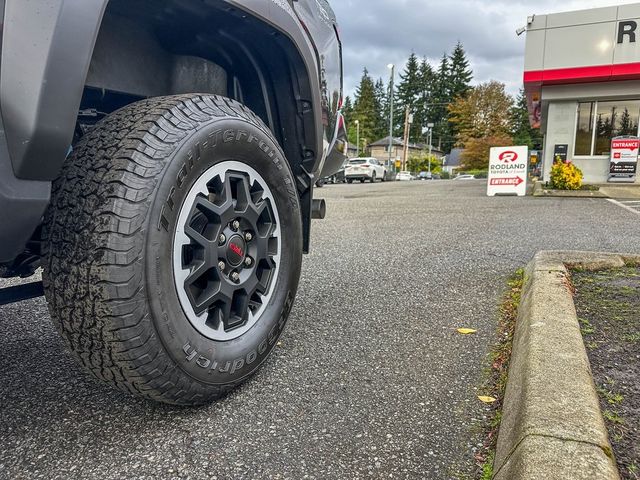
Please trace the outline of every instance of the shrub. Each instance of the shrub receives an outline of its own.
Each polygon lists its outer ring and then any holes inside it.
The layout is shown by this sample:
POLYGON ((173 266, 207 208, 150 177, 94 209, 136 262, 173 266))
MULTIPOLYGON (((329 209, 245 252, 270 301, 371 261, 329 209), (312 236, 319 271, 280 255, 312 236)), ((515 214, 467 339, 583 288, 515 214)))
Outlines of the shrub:
POLYGON ((563 162, 558 156, 551 170, 551 174, 550 179, 552 188, 562 190, 579 190, 582 186, 583 175, 581 170, 576 165, 569 161, 563 162))

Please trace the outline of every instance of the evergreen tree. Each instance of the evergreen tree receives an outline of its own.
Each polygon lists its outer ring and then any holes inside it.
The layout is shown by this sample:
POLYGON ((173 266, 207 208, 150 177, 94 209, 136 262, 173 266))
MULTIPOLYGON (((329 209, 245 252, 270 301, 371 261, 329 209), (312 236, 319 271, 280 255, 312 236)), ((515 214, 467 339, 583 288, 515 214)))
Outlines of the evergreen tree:
POLYGON ((465 96, 470 89, 471 81, 473 77, 473 73, 469 67, 469 63, 462 45, 459 41, 449 58, 450 65, 449 76, 449 91, 452 101, 461 96, 465 96))
MULTIPOLYGON (((415 114, 418 103, 421 97, 421 93, 420 64, 415 54, 411 53, 404 71, 405 72, 400 74, 400 81, 397 88, 398 118, 402 126, 401 130, 404 134, 404 126, 406 110, 408 107, 410 114, 415 114)), ((414 115, 414 123, 412 124, 409 137, 411 141, 417 141, 421 134, 422 125, 416 123, 414 115)))
POLYGON ((356 132, 354 128, 354 109, 352 101, 350 96, 347 96, 344 101, 342 112, 345 122, 347 128, 347 132, 348 140, 350 144, 356 142, 355 135, 356 137, 356 132))
POLYGON ((376 137, 370 141, 375 141, 388 135, 389 125, 388 126, 389 118, 389 94, 388 89, 383 80, 380 78, 376 81, 375 88, 375 95, 379 110, 378 122, 376 132, 376 137))
POLYGON ((381 112, 379 104, 376 97, 375 85, 366 68, 365 67, 359 86, 357 87, 353 111, 353 122, 349 129, 349 138, 353 138, 355 144, 356 130, 355 120, 359 120, 361 148, 364 141, 372 142, 378 139, 381 112))
POLYGON ((429 114, 431 122, 435 124, 433 135, 434 144, 441 147, 444 151, 448 153, 456 142, 452 135, 449 120, 449 114, 448 107, 452 100, 451 93, 449 85, 451 77, 451 70, 448 56, 444 53, 437 71, 432 98, 431 107, 429 114))
POLYGON ((346 123, 347 123, 348 126, 350 124, 352 120, 353 110, 353 106, 352 101, 350 96, 347 96, 344 101, 342 109, 342 113, 346 123))
MULTIPOLYGON (((449 57, 450 64, 449 87, 449 93, 451 102, 455 102, 459 98, 465 97, 469 92, 471 88, 470 84, 473 77, 462 43, 458 42, 452 53, 449 57)), ((458 135, 457 123, 449 121, 449 133, 454 140, 458 135)))
POLYGON ((638 127, 632 119, 628 108, 625 108, 620 118, 619 127, 617 130, 616 135, 634 135, 638 132, 638 127))
POLYGON ((427 142, 426 134, 421 133, 431 121, 430 115, 431 109, 430 105, 433 99, 433 95, 435 88, 435 82, 437 77, 432 67, 426 58, 424 58, 420 66, 419 78, 420 80, 420 93, 417 107, 415 113, 415 123, 420 126, 420 134, 417 141, 422 142, 427 142))
POLYGON ((540 129, 535 129, 531 127, 526 97, 524 89, 520 89, 516 102, 510 113, 512 135, 514 144, 519 145, 527 145, 531 149, 538 150, 542 148, 542 138, 540 129))

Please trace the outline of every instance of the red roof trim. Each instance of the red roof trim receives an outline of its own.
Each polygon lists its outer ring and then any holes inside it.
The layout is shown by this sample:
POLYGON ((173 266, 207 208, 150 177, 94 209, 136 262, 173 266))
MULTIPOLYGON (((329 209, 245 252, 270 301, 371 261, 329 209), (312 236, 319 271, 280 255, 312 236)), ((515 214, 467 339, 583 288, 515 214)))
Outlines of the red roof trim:
POLYGON ((632 63, 611 65, 580 67, 548 70, 530 71, 524 73, 524 84, 555 85, 596 82, 640 79, 640 62, 636 63, 632 63))

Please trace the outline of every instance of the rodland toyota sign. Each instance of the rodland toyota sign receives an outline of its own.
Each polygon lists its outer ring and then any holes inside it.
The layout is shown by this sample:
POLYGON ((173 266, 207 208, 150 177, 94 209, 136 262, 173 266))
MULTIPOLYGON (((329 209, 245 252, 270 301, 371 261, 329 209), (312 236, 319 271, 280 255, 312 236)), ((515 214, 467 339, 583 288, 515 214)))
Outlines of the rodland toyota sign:
POLYGON ((611 154, 609 178, 609 182, 625 182, 634 183, 636 179, 638 161, 638 157, 640 152, 640 139, 637 137, 617 137, 612 139, 611 148, 611 154))
POLYGON ((488 196, 505 195, 510 195, 525 196, 526 192, 528 161, 528 146, 519 146, 517 147, 500 147, 491 149, 487 192, 488 196))

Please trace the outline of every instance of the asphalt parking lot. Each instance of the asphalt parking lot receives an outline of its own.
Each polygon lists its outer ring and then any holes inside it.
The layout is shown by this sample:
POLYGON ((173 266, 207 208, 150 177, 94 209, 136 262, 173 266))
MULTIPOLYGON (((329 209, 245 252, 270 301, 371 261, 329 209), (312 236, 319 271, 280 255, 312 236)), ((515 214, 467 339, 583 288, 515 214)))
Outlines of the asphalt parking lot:
POLYGON ((94 382, 77 369, 51 325, 44 301, 40 299, 0 308, 0 478, 133 478, 302 479, 405 478, 450 479, 473 468, 473 450, 478 441, 470 431, 485 409, 475 397, 488 348, 493 339, 498 303, 507 277, 541 249, 581 249, 640 253, 640 228, 637 215, 603 199, 511 198, 486 198, 483 181, 441 182, 329 185, 317 192, 328 201, 328 219, 314 223, 312 253, 306 258, 299 295, 287 329, 274 356, 252 381, 215 405, 195 410, 170 408, 131 398, 94 382), (459 336, 456 327, 477 328, 477 336, 459 336))

